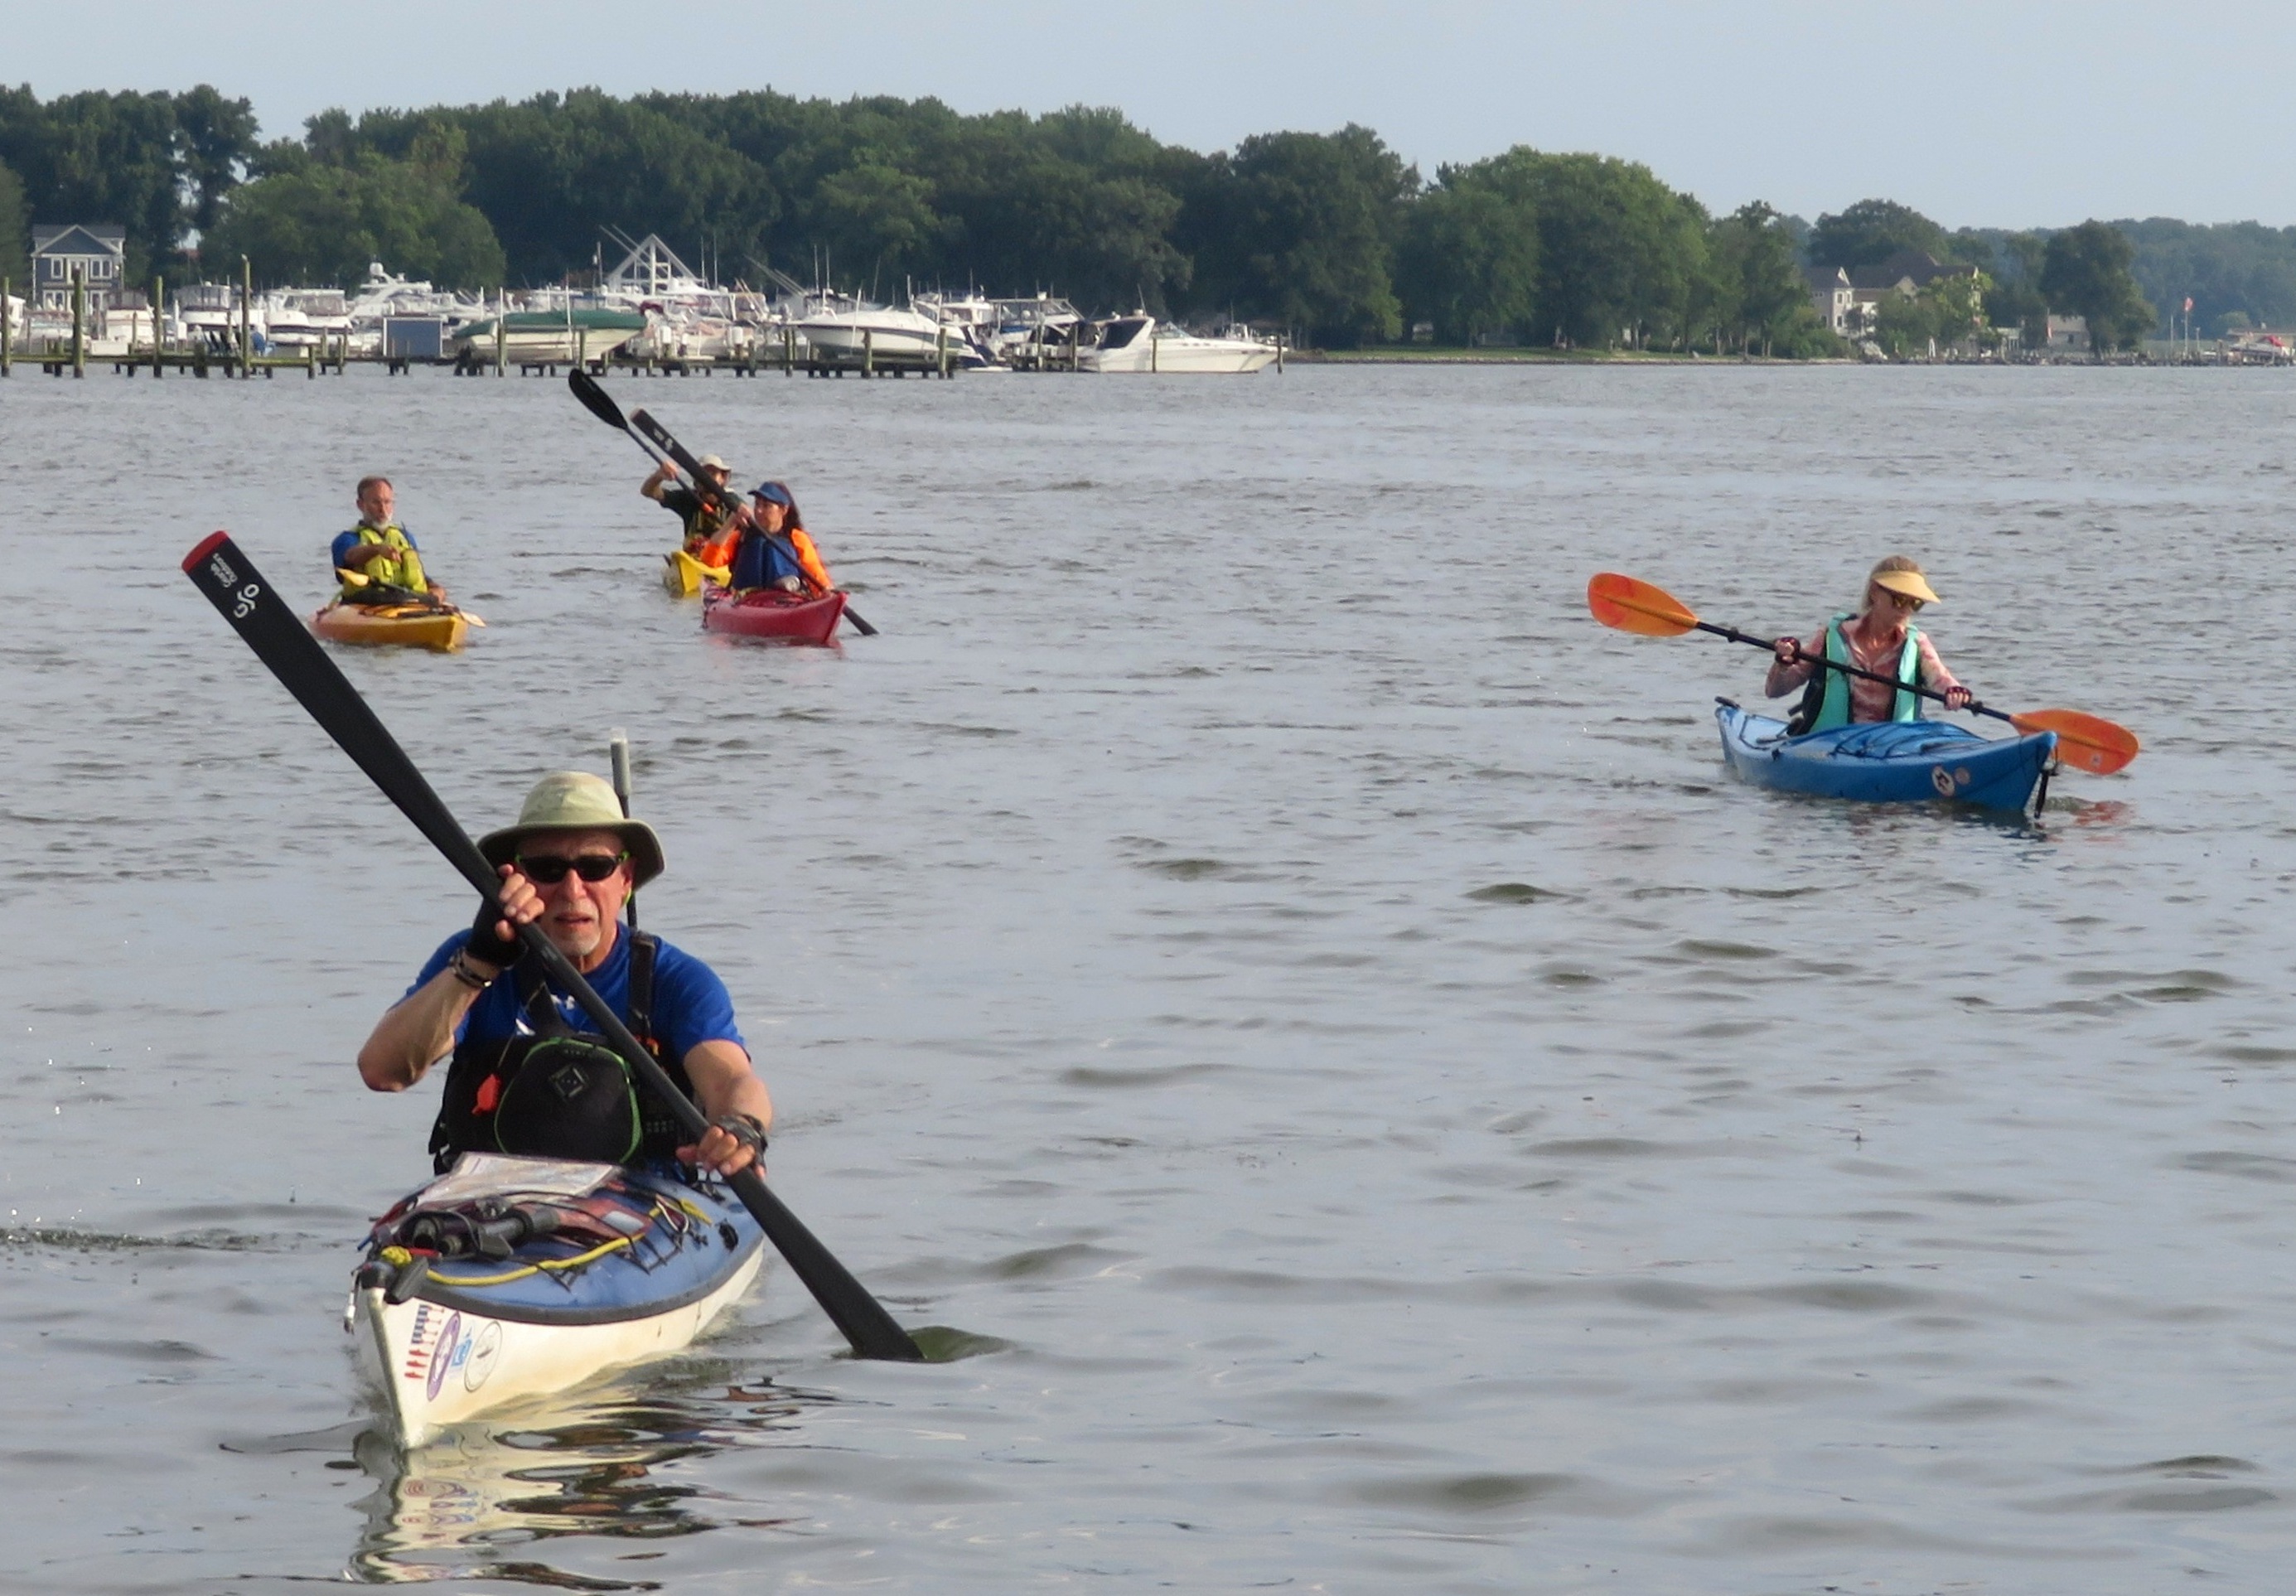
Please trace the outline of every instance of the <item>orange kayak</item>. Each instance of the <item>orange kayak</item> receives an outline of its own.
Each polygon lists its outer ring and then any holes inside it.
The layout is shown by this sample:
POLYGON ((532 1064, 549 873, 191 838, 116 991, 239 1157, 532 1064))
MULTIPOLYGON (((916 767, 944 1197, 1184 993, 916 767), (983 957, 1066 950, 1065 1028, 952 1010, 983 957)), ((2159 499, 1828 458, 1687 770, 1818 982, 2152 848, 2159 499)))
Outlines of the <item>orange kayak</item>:
POLYGON ((336 601, 311 616, 309 625, 318 637, 344 644, 416 646, 450 654, 463 646, 469 620, 459 610, 412 604, 362 605, 336 601))

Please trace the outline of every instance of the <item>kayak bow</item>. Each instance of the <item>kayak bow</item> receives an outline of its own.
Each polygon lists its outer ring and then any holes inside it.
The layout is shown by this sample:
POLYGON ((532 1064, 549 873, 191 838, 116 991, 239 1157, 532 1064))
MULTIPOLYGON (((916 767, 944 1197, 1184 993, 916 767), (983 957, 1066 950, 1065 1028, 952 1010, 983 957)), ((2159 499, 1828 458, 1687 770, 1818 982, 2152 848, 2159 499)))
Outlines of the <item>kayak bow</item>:
POLYGON ((722 585, 729 580, 729 572, 725 568, 707 565, 682 548, 666 555, 662 579, 665 590, 673 597, 690 597, 700 592, 705 580, 722 585))
POLYGON ((752 1285, 763 1264, 762 1231, 730 1191, 716 1181, 696 1182, 668 1165, 644 1172, 545 1159, 511 1159, 468 1155, 453 1173, 410 1196, 374 1227, 344 1316, 365 1377, 382 1395, 400 1444, 417 1447, 443 1427, 524 1400, 563 1391, 608 1370, 682 1350, 752 1285))

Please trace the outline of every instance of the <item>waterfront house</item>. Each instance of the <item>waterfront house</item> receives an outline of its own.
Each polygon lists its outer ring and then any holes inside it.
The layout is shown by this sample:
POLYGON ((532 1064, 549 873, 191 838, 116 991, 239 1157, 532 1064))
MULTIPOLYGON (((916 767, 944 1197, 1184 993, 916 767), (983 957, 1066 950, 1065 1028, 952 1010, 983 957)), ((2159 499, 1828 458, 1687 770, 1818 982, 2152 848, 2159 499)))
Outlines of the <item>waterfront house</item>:
POLYGON ((2051 350, 2087 350, 2090 345, 2085 317, 2081 316, 2061 316, 2051 312, 2046 317, 2046 344, 2051 350))
POLYGON ((1881 300, 1890 292, 1911 299, 1937 280, 1949 276, 1974 277, 1978 271, 1974 266, 1941 264, 1924 251, 1907 249, 1899 251, 1877 264, 1854 268, 1849 273, 1853 301, 1869 325, 1881 300))
POLYGON ((125 268, 125 233, 123 227, 104 224, 81 224, 63 226, 35 226, 32 230, 32 268, 35 301, 43 308, 70 311, 74 268, 83 272, 89 311, 100 313, 121 290, 125 268))
POLYGON ((1837 267, 1832 268, 1807 267, 1803 273, 1819 319, 1838 336, 1849 336, 1857 316, 1854 292, 1847 269, 1837 267))

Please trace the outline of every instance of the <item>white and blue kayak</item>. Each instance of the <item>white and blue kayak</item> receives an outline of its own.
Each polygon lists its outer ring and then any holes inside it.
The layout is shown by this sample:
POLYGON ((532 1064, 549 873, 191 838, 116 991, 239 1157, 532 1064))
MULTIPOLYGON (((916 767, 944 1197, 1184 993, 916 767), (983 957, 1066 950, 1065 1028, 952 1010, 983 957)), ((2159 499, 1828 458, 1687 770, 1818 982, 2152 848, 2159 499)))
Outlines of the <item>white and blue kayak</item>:
POLYGON ((763 1234, 730 1189, 670 1165, 638 1170, 611 1165, 466 1153, 451 1172, 409 1196, 374 1226, 344 1315, 366 1378, 380 1390, 401 1445, 418 1446, 445 1427, 526 1400, 568 1389, 605 1370, 684 1349, 749 1289, 763 1265, 763 1234))
POLYGON ((1799 736, 1789 736, 1785 722, 1749 713, 1733 702, 1720 700, 1716 712, 1726 761, 1736 776, 1751 784, 1786 791, 1877 802, 1952 802, 2001 810, 2033 812, 2043 801, 2056 753, 2057 736, 2053 731, 1991 740, 1951 722, 1928 720, 1857 724, 1799 736))

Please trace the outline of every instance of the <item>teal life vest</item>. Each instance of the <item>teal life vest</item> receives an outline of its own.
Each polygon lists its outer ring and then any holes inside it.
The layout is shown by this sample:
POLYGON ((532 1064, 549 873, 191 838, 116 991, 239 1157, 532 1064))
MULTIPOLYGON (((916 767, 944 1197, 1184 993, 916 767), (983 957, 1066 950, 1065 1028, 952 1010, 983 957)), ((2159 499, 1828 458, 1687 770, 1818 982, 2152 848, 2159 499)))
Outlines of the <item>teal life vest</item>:
MULTIPOLYGON (((1850 677, 1841 671, 1820 668, 1807 686, 1802 701, 1789 724, 1790 734, 1798 736, 1851 725, 1850 677)), ((1907 689, 1920 684, 1919 629, 1908 623, 1896 675, 1900 687, 1893 696, 1891 721, 1912 721, 1920 719, 1921 699, 1907 689)), ((1842 629, 1849 615, 1836 614, 1825 632, 1825 658, 1839 664, 1856 664, 1842 629)))

